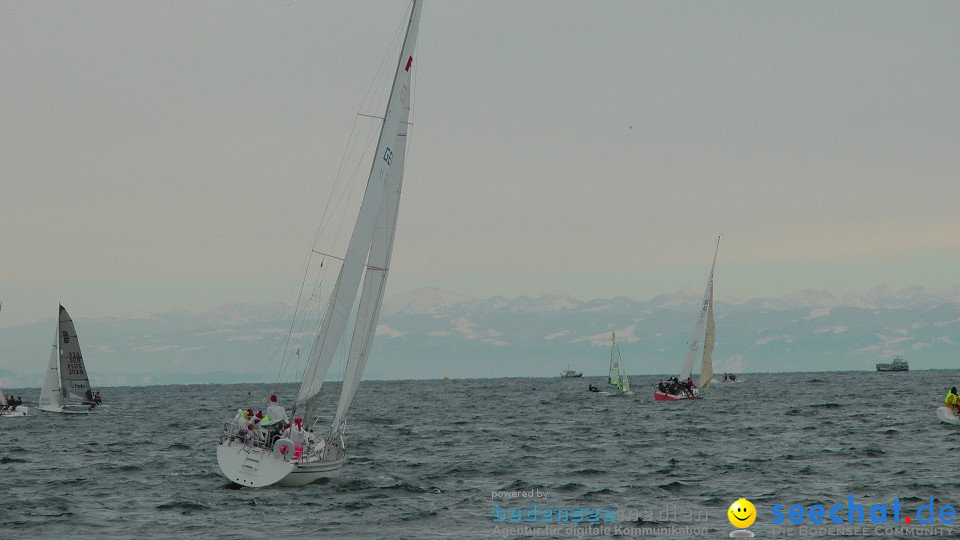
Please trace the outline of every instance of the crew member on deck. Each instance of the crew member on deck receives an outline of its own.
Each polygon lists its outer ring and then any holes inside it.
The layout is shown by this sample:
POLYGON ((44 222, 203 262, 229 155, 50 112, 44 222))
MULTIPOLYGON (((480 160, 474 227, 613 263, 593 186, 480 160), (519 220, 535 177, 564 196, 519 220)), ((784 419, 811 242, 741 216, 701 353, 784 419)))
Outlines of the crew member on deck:
POLYGON ((267 408, 263 426, 271 426, 278 423, 283 422, 285 423, 289 421, 283 407, 278 402, 277 396, 275 394, 270 396, 270 404, 267 408))
POLYGON ((303 452, 303 448, 306 442, 306 435, 302 427, 302 419, 298 417, 294 419, 294 424, 288 426, 286 430, 283 432, 282 437, 291 440, 294 444, 294 455, 295 459, 301 459, 303 452))
POLYGON ((948 393, 944 400, 945 405, 956 413, 960 414, 960 396, 958 396, 956 387, 952 387, 948 393))

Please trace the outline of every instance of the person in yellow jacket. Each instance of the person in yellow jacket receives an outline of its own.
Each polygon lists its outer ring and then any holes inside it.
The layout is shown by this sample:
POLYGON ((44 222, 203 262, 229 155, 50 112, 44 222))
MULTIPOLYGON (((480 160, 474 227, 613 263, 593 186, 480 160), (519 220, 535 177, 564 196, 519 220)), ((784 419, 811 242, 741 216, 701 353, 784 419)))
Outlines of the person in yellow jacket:
POLYGON ((948 393, 944 400, 945 405, 960 414, 960 395, 958 395, 956 387, 952 387, 948 393))

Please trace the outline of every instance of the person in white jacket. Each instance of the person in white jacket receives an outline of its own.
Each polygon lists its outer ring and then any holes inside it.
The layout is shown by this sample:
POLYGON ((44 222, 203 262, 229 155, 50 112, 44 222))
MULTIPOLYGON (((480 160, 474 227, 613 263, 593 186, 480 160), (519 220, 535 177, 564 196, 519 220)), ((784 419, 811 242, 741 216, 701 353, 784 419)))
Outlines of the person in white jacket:
POLYGON ((282 433, 282 438, 288 439, 294 443, 294 457, 299 460, 302 455, 304 446, 307 440, 306 434, 302 427, 302 419, 298 417, 294 419, 294 423, 288 426, 286 430, 282 433))
POLYGON ((279 423, 285 423, 289 422, 288 418, 283 407, 278 402, 277 396, 275 394, 270 396, 270 404, 267 408, 265 414, 269 420, 263 424, 266 427, 272 426, 279 423))

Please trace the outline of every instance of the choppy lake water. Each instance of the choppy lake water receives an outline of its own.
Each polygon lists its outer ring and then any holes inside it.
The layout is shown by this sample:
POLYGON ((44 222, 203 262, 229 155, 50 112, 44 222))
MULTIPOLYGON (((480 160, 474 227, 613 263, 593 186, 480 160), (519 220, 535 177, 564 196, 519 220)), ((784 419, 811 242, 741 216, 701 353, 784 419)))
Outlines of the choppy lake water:
MULTIPOLYGON (((846 503, 849 494, 861 505, 890 504, 896 497, 910 513, 936 495, 938 505, 960 506, 957 484, 959 428, 939 424, 934 411, 949 386, 960 385, 960 371, 915 371, 907 373, 844 372, 840 373, 747 374, 736 384, 715 384, 701 401, 655 403, 651 392, 658 377, 632 377, 634 396, 608 397, 587 391, 588 383, 605 383, 605 378, 498 379, 451 381, 364 381, 350 415, 349 457, 340 479, 299 488, 236 489, 221 475, 214 450, 222 425, 240 407, 265 408, 265 396, 276 391, 289 404, 297 385, 206 385, 100 388, 110 410, 95 416, 42 415, 23 419, 1 418, 0 469, 0 530, 9 538, 137 537, 142 538, 489 538, 517 524, 496 521, 499 510, 614 508, 623 539, 637 536, 640 527, 695 527, 709 538, 725 538, 732 529, 725 513, 734 500, 744 496, 757 506, 758 520, 750 529, 760 537, 776 537, 771 512, 773 505, 846 503), (494 498, 493 493, 532 491, 544 497, 494 498)), ((568 538, 570 530, 543 530, 536 535, 505 531, 506 537, 568 538)), ((326 410, 331 412, 338 383, 324 387, 326 410)), ((34 403, 39 390, 9 390, 34 403)), ((949 534, 960 537, 960 526, 949 534)))

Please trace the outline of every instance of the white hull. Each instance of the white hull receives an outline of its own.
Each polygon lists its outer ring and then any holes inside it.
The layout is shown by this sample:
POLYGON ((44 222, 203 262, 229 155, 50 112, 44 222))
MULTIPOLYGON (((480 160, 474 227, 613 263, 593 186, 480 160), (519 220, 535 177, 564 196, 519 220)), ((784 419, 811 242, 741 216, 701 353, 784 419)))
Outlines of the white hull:
POLYGON ((339 478, 342 468, 344 462, 343 458, 335 461, 325 462, 319 461, 302 463, 295 466, 293 471, 279 482, 278 485, 287 487, 300 486, 308 484, 321 479, 332 479, 339 478))
POLYGON ((250 487, 263 487, 276 484, 287 487, 307 485, 320 479, 339 477, 344 461, 343 457, 334 461, 314 460, 307 460, 297 463, 285 461, 282 457, 272 451, 233 440, 227 440, 218 444, 217 451, 218 464, 226 477, 237 484, 250 487))
POLYGON ((15 410, 8 410, 0 411, 0 417, 20 418, 34 415, 30 407, 19 407, 15 410))
POLYGON ((44 412, 64 414, 83 414, 100 413, 102 408, 101 406, 91 408, 85 405, 65 405, 60 407, 54 406, 47 406, 39 407, 36 409, 44 412))
POLYGON ((957 416, 957 414, 946 406, 942 406, 937 409, 937 415, 940 421, 946 423, 956 425, 960 425, 960 416, 957 416))

